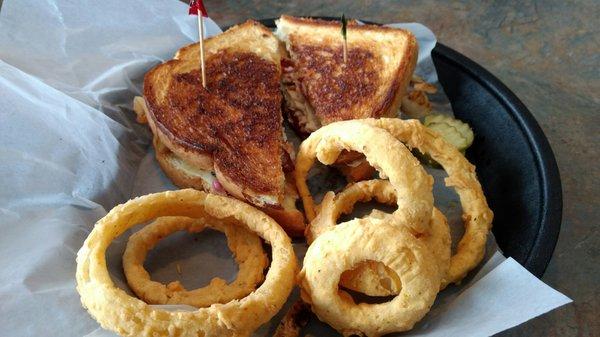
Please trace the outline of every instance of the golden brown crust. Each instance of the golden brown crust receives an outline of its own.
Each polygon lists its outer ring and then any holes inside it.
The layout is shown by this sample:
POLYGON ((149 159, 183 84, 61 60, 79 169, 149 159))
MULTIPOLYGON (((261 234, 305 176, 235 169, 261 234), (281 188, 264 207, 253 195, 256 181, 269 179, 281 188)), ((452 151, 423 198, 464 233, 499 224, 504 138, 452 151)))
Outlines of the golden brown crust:
MULTIPOLYGON (((250 53, 245 54, 222 52, 207 61, 207 85, 210 92, 202 88, 198 70, 174 75, 169 87, 168 104, 154 105, 150 99, 151 117, 164 134, 172 134, 171 138, 192 151, 213 153, 214 163, 223 176, 231 180, 233 186, 247 187, 258 194, 281 195, 281 181, 273 178, 282 177, 281 164, 281 115, 280 111, 281 99, 279 92, 279 73, 276 66, 250 53)), ((152 97, 149 92, 147 98, 152 97)))
POLYGON ((221 182, 231 194, 246 199, 259 206, 279 204, 282 200, 284 180, 281 159, 282 136, 281 95, 279 85, 281 70, 279 62, 280 44, 270 32, 254 21, 233 28, 234 36, 229 31, 208 41, 206 65, 207 89, 202 88, 197 59, 190 57, 196 47, 192 45, 182 48, 176 58, 154 68, 145 77, 144 94, 148 109, 148 120, 153 131, 165 146, 179 157, 198 168, 216 171, 221 182), (245 41, 230 46, 225 39, 236 40, 245 37, 245 41), (251 33, 245 32, 250 27, 254 29, 251 33))
MULTIPOLYGON (((339 21, 329 21, 291 17, 284 14, 277 23, 279 37, 286 41, 296 76, 306 100, 312 108, 316 116, 323 125, 336 121, 361 118, 394 116, 398 111, 403 96, 416 64, 418 49, 415 37, 408 31, 395 28, 372 25, 348 25, 348 62, 344 64, 342 54, 342 40, 339 33, 340 25, 339 21)), ((298 116, 290 116, 291 121, 297 120, 298 116)))
POLYGON ((211 169, 213 165, 211 149, 204 149, 193 146, 185 142, 185 140, 179 138, 168 129, 164 127, 153 118, 153 111, 159 109, 160 104, 165 104, 157 99, 159 95, 165 96, 166 89, 171 81, 170 77, 170 66, 176 66, 175 60, 171 60, 152 69, 145 75, 144 82, 144 96, 146 116, 146 120, 154 135, 159 138, 161 143, 180 157, 200 168, 205 169, 211 169))
POLYGON ((352 107, 365 104, 372 99, 381 80, 377 68, 381 63, 379 56, 366 49, 351 48, 348 52, 347 64, 343 62, 342 46, 334 47, 315 45, 303 45, 301 39, 290 36, 291 52, 294 57, 296 70, 301 78, 302 91, 322 124, 327 124, 334 121, 370 117, 361 115, 356 117, 356 112, 352 107))

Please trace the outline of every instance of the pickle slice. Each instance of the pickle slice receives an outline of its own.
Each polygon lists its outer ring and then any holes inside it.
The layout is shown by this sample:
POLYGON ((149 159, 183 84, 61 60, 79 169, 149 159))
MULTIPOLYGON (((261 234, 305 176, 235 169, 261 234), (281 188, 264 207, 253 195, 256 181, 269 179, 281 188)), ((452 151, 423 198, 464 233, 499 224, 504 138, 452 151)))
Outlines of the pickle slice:
MULTIPOLYGON (((464 154, 467 148, 472 145, 474 138, 474 133, 468 124, 450 116, 441 114, 432 114, 425 117, 423 124, 430 129, 436 132, 448 142, 456 147, 460 152, 464 154)), ((441 166, 427 154, 423 154, 416 150, 412 150, 413 154, 424 164, 434 168, 441 168, 441 166)))
POLYGON ((474 138, 474 133, 468 124, 447 115, 437 114, 431 114, 433 115, 426 116, 424 120, 424 125, 439 134, 448 142, 455 146, 460 151, 464 153, 467 148, 472 145, 474 138))

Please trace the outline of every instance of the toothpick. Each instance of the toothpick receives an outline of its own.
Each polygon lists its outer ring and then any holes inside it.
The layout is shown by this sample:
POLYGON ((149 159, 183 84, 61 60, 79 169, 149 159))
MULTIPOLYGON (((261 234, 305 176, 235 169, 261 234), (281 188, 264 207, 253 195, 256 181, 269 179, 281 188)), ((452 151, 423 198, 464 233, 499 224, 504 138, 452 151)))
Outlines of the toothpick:
POLYGON ((206 76, 205 69, 204 46, 203 42, 204 38, 204 22, 203 15, 200 9, 198 9, 197 12, 198 23, 199 33, 199 38, 200 56, 202 84, 202 85, 206 90, 206 76))
POLYGON ((345 17, 345 14, 342 14, 341 21, 342 26, 341 28, 341 32, 343 39, 343 60, 345 64, 347 61, 347 21, 345 17))

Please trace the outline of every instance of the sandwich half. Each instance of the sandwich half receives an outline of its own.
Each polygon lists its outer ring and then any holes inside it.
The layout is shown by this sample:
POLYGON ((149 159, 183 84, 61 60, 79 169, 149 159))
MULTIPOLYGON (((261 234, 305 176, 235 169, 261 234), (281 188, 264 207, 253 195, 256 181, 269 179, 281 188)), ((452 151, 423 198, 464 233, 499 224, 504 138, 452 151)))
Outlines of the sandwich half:
MULTIPOLYGON (((289 57, 285 58, 282 63, 283 67, 282 87, 285 99, 285 113, 292 127, 302 136, 306 136, 324 125, 337 121, 353 119, 389 117, 397 116, 403 97, 416 65, 418 53, 417 41, 413 34, 406 30, 372 25, 360 25, 353 21, 349 22, 347 28, 347 62, 343 57, 343 41, 340 22, 291 17, 285 15, 276 21, 278 38, 285 43, 289 57)), ((350 180, 359 180, 367 177, 374 172, 361 157, 354 153, 343 153, 337 161, 342 171, 350 180)))
POLYGON ((147 121, 154 135, 153 143, 158 163, 176 185, 232 195, 261 208, 281 224, 291 236, 301 235, 304 228, 304 216, 295 207, 296 193, 290 172, 293 168, 291 147, 286 142, 282 125, 280 80, 281 76, 281 59, 285 52, 276 38, 267 28, 254 21, 248 21, 204 42, 207 87, 203 88, 201 78, 198 43, 181 48, 173 59, 157 66, 147 73, 144 80, 144 96, 135 100, 134 105, 140 121, 147 121))

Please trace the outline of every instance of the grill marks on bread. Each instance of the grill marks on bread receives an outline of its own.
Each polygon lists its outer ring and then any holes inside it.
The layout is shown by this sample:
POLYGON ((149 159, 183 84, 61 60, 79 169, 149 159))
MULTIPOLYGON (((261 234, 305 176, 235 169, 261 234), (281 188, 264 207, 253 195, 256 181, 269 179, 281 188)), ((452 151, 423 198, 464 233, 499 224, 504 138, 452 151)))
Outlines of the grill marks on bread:
POLYGON ((207 80, 207 89, 202 88, 199 69, 173 75, 166 97, 169 109, 153 109, 157 122, 180 140, 199 151, 212 153, 215 165, 232 180, 240 185, 251 186, 254 191, 269 194, 281 194, 283 186, 283 174, 281 168, 282 125, 281 108, 281 95, 279 91, 279 82, 280 72, 277 66, 252 53, 231 52, 224 50, 211 56, 206 62, 207 80))
POLYGON ((342 47, 328 47, 297 44, 292 40, 292 52, 295 57, 295 68, 305 96, 313 108, 318 118, 325 124, 335 121, 359 118, 351 108, 359 104, 366 104, 375 94, 380 81, 377 66, 381 63, 378 57, 368 50, 359 48, 349 48, 347 62, 343 63, 343 52, 342 47))

